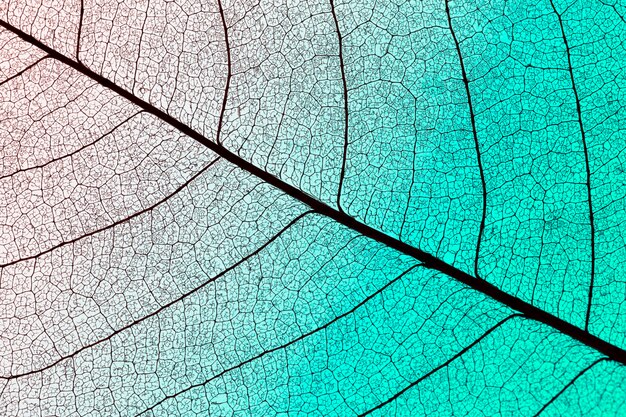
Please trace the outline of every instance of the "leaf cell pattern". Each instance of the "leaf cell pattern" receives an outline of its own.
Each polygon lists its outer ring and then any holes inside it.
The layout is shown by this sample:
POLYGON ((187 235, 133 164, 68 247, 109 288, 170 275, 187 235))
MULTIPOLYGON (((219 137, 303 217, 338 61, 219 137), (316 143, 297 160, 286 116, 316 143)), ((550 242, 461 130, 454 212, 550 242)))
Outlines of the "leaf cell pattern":
POLYGON ((624 260, 624 85, 626 9, 614 0, 542 0, 538 2, 495 0, 352 1, 6 0, 0 6, 0 412, 8 416, 216 416, 623 415, 626 411, 626 332, 624 260))

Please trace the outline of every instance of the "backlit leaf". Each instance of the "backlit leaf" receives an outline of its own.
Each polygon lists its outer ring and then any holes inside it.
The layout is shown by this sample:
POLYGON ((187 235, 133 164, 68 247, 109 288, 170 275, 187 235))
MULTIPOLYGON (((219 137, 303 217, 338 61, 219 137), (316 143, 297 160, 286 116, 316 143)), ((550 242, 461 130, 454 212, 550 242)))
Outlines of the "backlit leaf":
POLYGON ((0 414, 10 416, 220 416, 621 415, 625 412, 626 284, 622 277, 626 231, 623 121, 626 8, 614 0, 469 1, 257 0, 6 0, 0 6, 0 414))

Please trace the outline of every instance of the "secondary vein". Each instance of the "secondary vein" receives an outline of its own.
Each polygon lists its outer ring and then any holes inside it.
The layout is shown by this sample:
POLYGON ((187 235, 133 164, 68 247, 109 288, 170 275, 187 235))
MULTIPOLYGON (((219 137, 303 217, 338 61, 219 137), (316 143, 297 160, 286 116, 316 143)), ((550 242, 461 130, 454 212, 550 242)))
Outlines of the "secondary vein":
POLYGON ((424 266, 438 271, 500 302, 521 313, 528 318, 545 324, 602 353, 610 359, 626 365, 626 350, 608 342, 568 322, 500 289, 484 280, 478 279, 463 271, 420 249, 403 242, 367 225, 344 213, 329 206, 303 191, 265 171, 208 138, 151 104, 141 99, 99 74, 44 44, 32 36, 0 19, 0 26, 14 33, 24 40, 41 49, 54 58, 113 91, 149 113, 154 115, 178 130, 197 141, 233 164, 279 189, 288 195, 300 201, 318 213, 330 218, 347 227, 361 234, 420 261, 424 266))

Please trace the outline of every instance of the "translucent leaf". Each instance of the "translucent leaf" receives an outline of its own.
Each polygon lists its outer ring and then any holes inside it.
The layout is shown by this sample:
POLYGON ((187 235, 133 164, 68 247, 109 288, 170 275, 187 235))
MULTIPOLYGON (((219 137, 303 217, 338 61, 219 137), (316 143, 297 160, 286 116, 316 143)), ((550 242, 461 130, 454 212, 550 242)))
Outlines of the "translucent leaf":
POLYGON ((0 5, 0 392, 0 414, 10 416, 195 416, 623 415, 626 318, 622 273, 624 222, 623 115, 625 7, 611 1, 378 1, 111 1, 107 0, 39 1, 9 0, 0 5))

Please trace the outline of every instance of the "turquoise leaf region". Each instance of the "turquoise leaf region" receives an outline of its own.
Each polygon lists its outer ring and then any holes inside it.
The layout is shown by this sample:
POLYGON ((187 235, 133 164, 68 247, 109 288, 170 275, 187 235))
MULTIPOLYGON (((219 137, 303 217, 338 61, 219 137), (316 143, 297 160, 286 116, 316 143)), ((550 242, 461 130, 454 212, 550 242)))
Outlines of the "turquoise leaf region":
POLYGON ((379 0, 64 0, 6 0, 0 8, 0 416, 235 416, 239 417, 294 416, 626 416, 626 158, 626 6, 618 0, 379 0))

